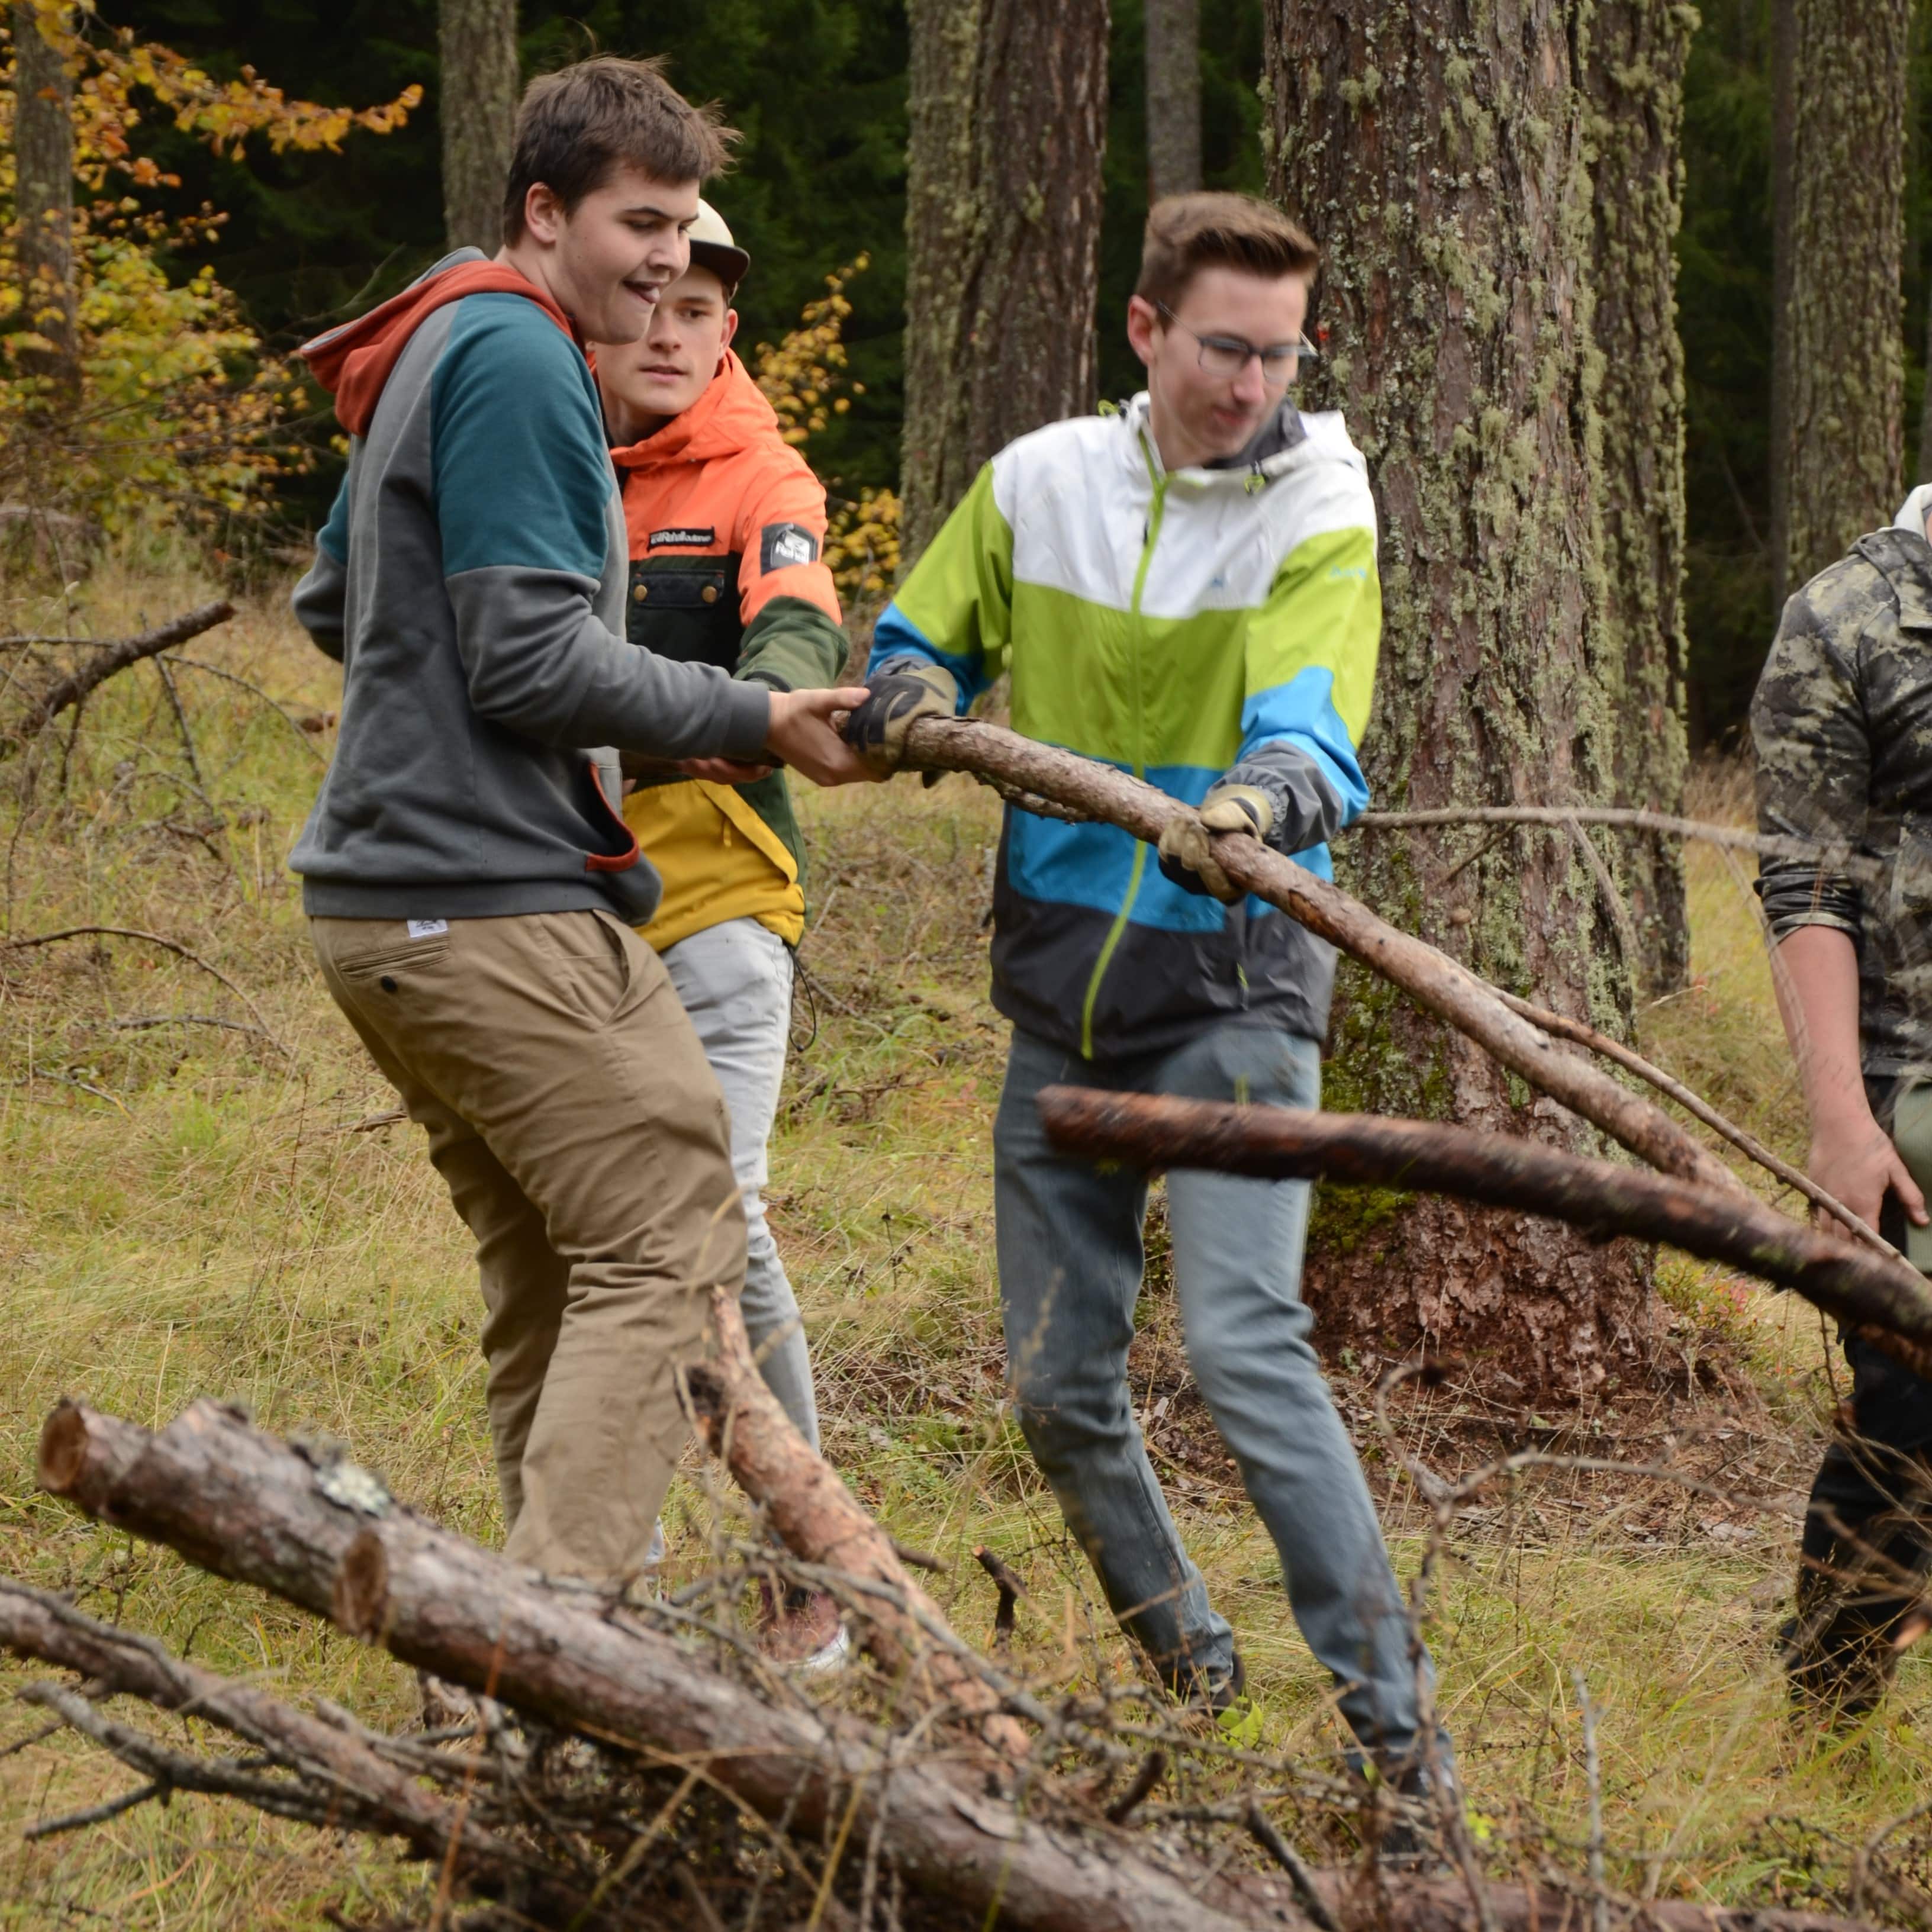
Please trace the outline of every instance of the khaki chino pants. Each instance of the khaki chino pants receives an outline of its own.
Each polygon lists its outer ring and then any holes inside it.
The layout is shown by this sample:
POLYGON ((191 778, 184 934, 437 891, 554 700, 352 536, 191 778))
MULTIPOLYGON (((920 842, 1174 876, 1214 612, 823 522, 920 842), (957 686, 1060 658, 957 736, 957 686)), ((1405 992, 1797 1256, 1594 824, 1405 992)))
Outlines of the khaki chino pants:
POLYGON ((746 1266, 746 1228, 721 1092, 664 968, 653 950, 613 916, 578 911, 435 922, 313 918, 311 934, 329 990, 429 1139, 430 1156, 476 1240, 484 1302, 488 1407, 512 1558, 550 1572, 615 1584, 639 1574, 687 1430, 676 1372, 710 1348, 707 1301, 715 1285, 740 1292, 746 1266))

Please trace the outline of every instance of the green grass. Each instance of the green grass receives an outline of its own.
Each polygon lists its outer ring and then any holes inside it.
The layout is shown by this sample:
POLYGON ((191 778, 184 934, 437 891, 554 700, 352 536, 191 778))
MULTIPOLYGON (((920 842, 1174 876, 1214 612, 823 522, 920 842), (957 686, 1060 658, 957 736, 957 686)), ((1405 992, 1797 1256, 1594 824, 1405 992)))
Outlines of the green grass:
MULTIPOLYGON (((363 1126, 394 1103, 320 986, 284 862, 327 747, 231 684, 182 673, 204 798, 154 672, 118 679, 90 705, 61 788, 58 747, 39 771, 32 811, 0 804, 7 932, 15 939, 84 922, 140 928, 180 940, 245 989, 254 1013, 198 966, 134 940, 80 940, 0 956, 0 1566, 158 1633, 203 1661, 399 1724, 414 1708, 413 1681, 387 1659, 257 1594, 223 1586, 35 1494, 32 1450, 40 1419, 64 1392, 152 1424, 206 1394, 246 1402, 264 1426, 342 1436, 405 1497, 488 1542, 501 1534, 483 1419, 476 1296, 466 1245, 410 1127, 363 1126), (116 1021, 184 1013, 264 1024, 279 1042, 207 1026, 116 1027, 116 1021)), ((1028 1579, 1020 1654, 1051 1681, 1132 1668, 1003 1408, 987 1137, 1004 1035, 986 1000, 985 911, 997 806, 962 778, 806 798, 815 921, 805 947, 817 1036, 794 1054, 772 1165, 772 1222, 807 1312, 830 1456, 900 1538, 951 1561, 938 1591, 965 1635, 987 1634, 993 1598, 969 1552, 991 1544, 1028 1579)), ((1911 1661, 1880 1718, 1848 1739, 1822 1741, 1790 1726, 1769 1646, 1791 1562, 1790 1522, 1649 1480, 1552 1473, 1479 1498, 1442 1556, 1430 1630, 1473 1802, 1498 1850, 1547 1841, 1577 1868, 1586 1804, 1574 1671, 1599 1710, 1607 1848, 1619 1883, 1696 1899, 1760 1900, 1843 1886, 1852 1849, 1932 1793, 1922 1738, 1932 1672, 1911 1661)), ((417 1897, 418 1874, 381 1852, 185 1798, 74 1837, 25 1845, 22 1825, 123 1789, 130 1775, 63 1736, 0 1757, 0 1925, 316 1928, 326 1906, 368 1912, 417 1897)), ((1573 1442, 1715 1476, 1760 1499, 1802 1492, 1820 1441, 1822 1350, 1808 1310, 1677 1258, 1663 1270, 1683 1373, 1648 1407, 1573 1442)), ((1149 1293, 1132 1372, 1182 1532, 1238 1634, 1276 1747, 1328 1760, 1339 1743, 1325 1684, 1286 1616, 1276 1557, 1190 1405, 1171 1296, 1149 1293)), ((1802 1119, 1753 926, 1726 868, 1702 850, 1691 858, 1696 984, 1644 1018, 1647 1048, 1787 1155, 1802 1158, 1802 1119)), ((188 650, 318 718, 335 704, 334 674, 282 616, 277 597, 188 650)), ((207 590, 171 566, 103 569, 70 612, 15 604, 6 628, 124 629, 192 603, 207 590)), ((1425 1519, 1370 1415, 1370 1392, 1341 1378, 1337 1388, 1386 1498, 1404 1576, 1421 1560, 1425 1519)), ((1450 1409, 1454 1393, 1397 1410, 1400 1438, 1446 1474, 1489 1453, 1450 1409)), ((682 1480, 668 1510, 676 1562, 699 1567, 709 1546, 704 1490, 682 1480)), ((0 1705, 0 1746, 35 1729, 34 1713, 0 1705)), ((1707 778, 1700 808, 1736 814, 1735 785, 1707 778)), ((0 766, 0 799, 14 799, 19 760, 0 766)))

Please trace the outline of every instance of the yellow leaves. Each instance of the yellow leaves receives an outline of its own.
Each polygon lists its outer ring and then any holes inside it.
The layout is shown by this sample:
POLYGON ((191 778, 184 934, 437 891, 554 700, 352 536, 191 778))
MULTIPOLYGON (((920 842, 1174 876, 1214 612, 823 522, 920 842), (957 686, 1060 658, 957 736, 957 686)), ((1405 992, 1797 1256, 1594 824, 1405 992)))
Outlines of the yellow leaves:
MULTIPOLYGON (((749 362, 754 379, 778 415, 784 442, 800 448, 834 416, 849 412, 850 396, 833 393, 842 388, 862 396, 865 386, 838 374, 848 365, 842 330, 853 306, 844 292, 847 283, 868 266, 869 256, 864 254, 826 277, 826 295, 803 308, 800 326, 776 345, 760 344, 749 362)), ((849 599, 884 596, 896 574, 898 562, 899 500, 890 490, 867 490, 856 501, 841 502, 831 517, 824 556, 843 596, 849 599)))

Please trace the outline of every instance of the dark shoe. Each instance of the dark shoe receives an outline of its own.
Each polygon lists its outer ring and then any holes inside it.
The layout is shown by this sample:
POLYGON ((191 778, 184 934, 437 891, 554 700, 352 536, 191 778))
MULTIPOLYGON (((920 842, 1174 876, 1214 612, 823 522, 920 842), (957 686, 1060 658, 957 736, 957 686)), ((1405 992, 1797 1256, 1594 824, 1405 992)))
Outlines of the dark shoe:
POLYGON ((1780 1627, 1779 1637, 1794 1712, 1835 1726, 1853 1724, 1873 1712, 1883 1700, 1895 1670, 1899 1652, 1892 1636, 1899 1618, 1897 1604, 1853 1601, 1842 1582, 1808 1569, 1798 1578, 1796 1613, 1780 1627))
POLYGON ((837 1602, 828 1592, 794 1586, 784 1590, 782 1600, 768 1580, 761 1580, 759 1647, 766 1660, 800 1675, 815 1675, 844 1669, 850 1659, 850 1640, 837 1602))
POLYGON ((1393 1870, 1421 1873, 1447 1865, 1442 1841, 1442 1808, 1445 1792, 1450 1802, 1460 1804, 1461 1796, 1453 1768, 1413 1763, 1407 1765, 1387 1781, 1387 1789, 1402 1804, 1382 1814, 1388 1819, 1376 1851, 1378 1863, 1393 1870))

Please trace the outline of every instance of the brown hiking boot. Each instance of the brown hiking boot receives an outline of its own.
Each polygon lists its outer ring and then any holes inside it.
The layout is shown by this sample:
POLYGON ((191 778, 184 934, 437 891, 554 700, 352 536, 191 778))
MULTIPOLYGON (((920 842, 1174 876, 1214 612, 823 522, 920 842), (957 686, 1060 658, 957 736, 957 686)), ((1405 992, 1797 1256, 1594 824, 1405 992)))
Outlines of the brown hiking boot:
POLYGON ((836 1600, 828 1592, 795 1586, 784 1589, 782 1599, 768 1580, 760 1580, 760 1650, 767 1660, 801 1674, 815 1674, 844 1669, 850 1658, 850 1640, 836 1600))

